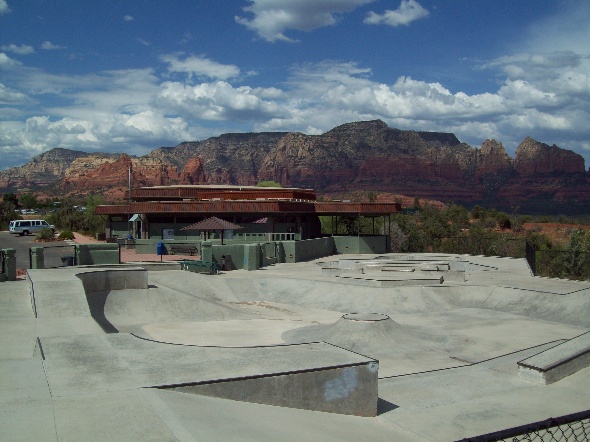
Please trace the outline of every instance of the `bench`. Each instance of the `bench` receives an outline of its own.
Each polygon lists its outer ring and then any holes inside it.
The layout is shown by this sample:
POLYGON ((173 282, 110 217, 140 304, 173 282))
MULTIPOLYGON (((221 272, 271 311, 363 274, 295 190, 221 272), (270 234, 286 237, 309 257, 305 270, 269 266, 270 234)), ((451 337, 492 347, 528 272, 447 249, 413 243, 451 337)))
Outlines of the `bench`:
POLYGON ((181 261, 181 269, 198 273, 218 274, 221 270, 221 266, 216 262, 196 261, 190 260, 181 261))
POLYGON ((169 244, 168 247, 170 251, 170 254, 174 255, 181 254, 193 256, 198 252, 197 247, 196 245, 184 244, 169 244))

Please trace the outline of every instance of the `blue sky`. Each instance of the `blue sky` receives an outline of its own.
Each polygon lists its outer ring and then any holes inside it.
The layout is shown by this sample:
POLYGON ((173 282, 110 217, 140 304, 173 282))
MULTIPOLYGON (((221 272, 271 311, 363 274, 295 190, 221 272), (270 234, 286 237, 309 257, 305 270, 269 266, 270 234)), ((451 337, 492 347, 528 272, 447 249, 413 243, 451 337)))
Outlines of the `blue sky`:
POLYGON ((474 147, 491 138, 501 141, 510 155, 526 136, 578 152, 590 167, 590 0, 191 0, 0 0, 0 169, 21 165, 36 155, 56 147, 95 152, 122 152, 141 156, 160 146, 174 146, 183 141, 200 140, 227 132, 292 131, 317 135, 346 122, 379 119, 399 129, 452 132, 474 147))

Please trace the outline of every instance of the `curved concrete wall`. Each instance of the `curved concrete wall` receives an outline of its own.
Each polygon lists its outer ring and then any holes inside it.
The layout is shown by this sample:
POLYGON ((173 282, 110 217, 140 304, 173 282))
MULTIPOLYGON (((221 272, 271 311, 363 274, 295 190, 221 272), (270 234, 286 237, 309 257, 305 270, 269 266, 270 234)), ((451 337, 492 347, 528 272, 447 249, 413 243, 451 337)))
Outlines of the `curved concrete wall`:
POLYGON ((106 269, 77 273, 76 276, 83 282, 85 293, 102 291, 129 289, 148 289, 148 277, 147 270, 140 268, 133 269, 106 269))

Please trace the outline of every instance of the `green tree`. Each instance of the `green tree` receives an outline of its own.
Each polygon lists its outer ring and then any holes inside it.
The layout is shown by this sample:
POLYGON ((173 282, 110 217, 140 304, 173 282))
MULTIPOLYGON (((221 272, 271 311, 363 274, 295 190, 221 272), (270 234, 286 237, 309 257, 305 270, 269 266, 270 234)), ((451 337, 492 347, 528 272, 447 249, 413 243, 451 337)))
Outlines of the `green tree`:
POLYGON ((14 203, 10 200, 3 200, 0 204, 0 230, 8 230, 9 220, 20 219, 20 215, 15 213, 15 207, 14 203))
POLYGON ((577 229, 571 232, 569 242, 565 248, 563 255, 563 261, 564 267, 567 273, 564 276, 576 279, 590 279, 590 233, 577 229))
POLYGON ((470 227, 469 211, 464 207, 456 204, 452 204, 446 208, 446 216, 449 222, 452 223, 456 230, 464 229, 470 227))
POLYGON ((12 203, 15 209, 18 208, 18 198, 16 194, 14 193, 4 193, 3 196, 3 202, 10 203, 12 203))
POLYGON ((512 226, 510 218, 506 213, 502 212, 498 212, 496 215, 496 221, 499 228, 504 230, 509 229, 511 229, 512 226))
POLYGON ((37 207, 38 206, 38 202, 36 196, 32 193, 28 192, 30 193, 25 193, 21 195, 18 197, 19 203, 20 205, 26 209, 33 209, 37 207))
POLYGON ((478 205, 477 205, 473 207, 471 211, 471 215, 473 219, 480 219, 484 217, 486 212, 484 208, 478 205))
POLYGON ((57 229, 67 229, 73 231, 83 230, 84 224, 84 213, 78 210, 78 202, 71 198, 67 198, 62 201, 60 209, 50 215, 48 221, 56 226, 57 229))
POLYGON ((429 243, 429 239, 424 231, 419 224, 417 215, 405 215, 397 214, 392 219, 393 223, 397 224, 408 240, 403 242, 403 246, 400 251, 407 252, 425 252, 429 243))
POLYGON ((83 225, 79 227, 82 231, 93 232, 104 232, 105 224, 105 220, 101 217, 95 214, 96 207, 105 203, 104 199, 102 195, 88 195, 86 199, 86 209, 84 212, 84 220, 83 225))

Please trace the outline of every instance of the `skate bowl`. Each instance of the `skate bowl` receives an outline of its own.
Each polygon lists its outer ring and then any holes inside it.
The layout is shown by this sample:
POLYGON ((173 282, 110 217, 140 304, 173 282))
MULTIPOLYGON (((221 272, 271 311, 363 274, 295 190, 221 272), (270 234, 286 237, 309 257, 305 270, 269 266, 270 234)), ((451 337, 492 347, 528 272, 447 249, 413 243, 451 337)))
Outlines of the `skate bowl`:
POLYGON ((381 256, 364 259, 362 274, 354 257, 343 264, 350 272, 325 272, 320 261, 278 265, 252 272, 234 271, 211 276, 174 269, 155 271, 134 267, 40 269, 29 271, 25 285, 0 297, 1 345, 6 356, 0 359, 0 371, 6 380, 0 387, 5 398, 28 397, 27 401, 5 404, 18 419, 0 421, 6 433, 32 440, 51 433, 62 439, 142 439, 176 440, 180 439, 269 440, 355 439, 360 431, 372 440, 457 440, 584 410, 590 402, 590 378, 585 341, 590 330, 590 283, 532 277, 524 260, 478 257, 433 255, 381 256), (370 283, 375 274, 393 274, 400 282, 389 286, 370 283), (410 280, 412 273, 441 273, 443 279, 410 280), (444 272, 463 272, 463 277, 445 279, 444 272), (369 279, 360 282, 342 275, 369 279), (96 422, 112 422, 98 428, 96 422), (525 369, 539 372, 522 374, 525 369))

